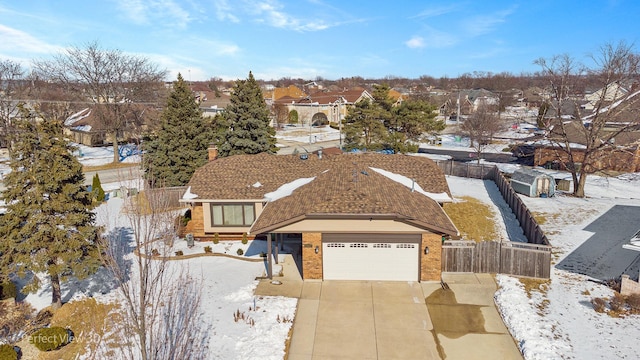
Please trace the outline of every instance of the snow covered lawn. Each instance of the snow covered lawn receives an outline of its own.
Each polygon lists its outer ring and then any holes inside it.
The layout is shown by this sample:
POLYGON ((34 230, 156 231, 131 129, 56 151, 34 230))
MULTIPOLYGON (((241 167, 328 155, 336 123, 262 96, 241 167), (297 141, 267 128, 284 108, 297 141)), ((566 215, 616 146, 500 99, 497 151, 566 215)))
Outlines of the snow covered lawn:
MULTIPOLYGON (((526 359, 607 359, 618 358, 635 359, 640 358, 640 343, 638 337, 640 326, 640 315, 633 315, 622 318, 612 317, 605 313, 596 313, 590 301, 596 297, 611 297, 614 291, 590 279, 586 276, 562 270, 554 266, 594 234, 583 229, 615 205, 640 206, 640 176, 636 174, 626 174, 615 178, 589 177, 586 189, 587 198, 580 199, 562 195, 547 199, 522 197, 530 210, 544 216, 545 222, 541 225, 554 248, 553 253, 551 279, 548 283, 541 282, 539 287, 527 291, 519 279, 504 275, 496 276, 500 288, 495 297, 496 302, 507 326, 518 343, 526 359)), ((447 177, 453 197, 472 196, 499 208, 501 203, 493 194, 492 186, 481 180, 447 177)), ((510 238, 514 240, 511 229, 518 225, 502 212, 502 217, 495 220, 499 223, 503 223, 510 238)), ((513 231, 518 236, 520 231, 513 231)))
MULTIPOLYGON (((254 296, 253 292, 258 283, 257 277, 264 275, 265 267, 264 262, 253 262, 218 256, 207 256, 168 262, 173 267, 184 266, 197 281, 202 281, 202 314, 203 326, 208 329, 209 343, 209 359, 282 359, 284 355, 285 345, 295 314, 297 298, 254 296), (234 314, 240 314, 244 319, 234 321, 234 314)), ((100 271, 91 278, 83 281, 74 281, 63 284, 63 300, 68 301, 94 296, 99 302, 108 303, 115 301, 120 297, 117 289, 112 286, 108 272, 100 271)), ((187 248, 185 240, 177 240, 175 251, 180 250, 186 253, 204 253, 204 246, 210 246, 216 251, 236 254, 236 248, 242 248, 257 258, 262 250, 260 241, 250 242, 244 246, 241 242, 198 243, 192 248, 187 248)), ((127 220, 120 212, 123 205, 123 199, 113 198, 96 210, 98 222, 106 227, 106 231, 114 230, 118 227, 127 227, 127 220)), ((51 298, 50 288, 46 285, 38 293, 27 295, 26 300, 36 308, 41 309, 49 305, 51 298)))

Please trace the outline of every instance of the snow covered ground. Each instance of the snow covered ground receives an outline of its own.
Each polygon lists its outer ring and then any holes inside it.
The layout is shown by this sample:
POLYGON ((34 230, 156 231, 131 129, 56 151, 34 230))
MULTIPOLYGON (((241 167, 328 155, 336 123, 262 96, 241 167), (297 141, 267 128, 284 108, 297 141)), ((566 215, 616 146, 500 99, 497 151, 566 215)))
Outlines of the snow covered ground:
MULTIPOLYGON (((552 267, 551 281, 537 291, 527 293, 518 278, 502 275, 497 276, 500 288, 494 297, 505 321, 526 359, 583 359, 640 358, 640 343, 638 339, 640 324, 640 315, 617 318, 593 310, 590 300, 595 297, 607 297, 613 294, 612 290, 581 275, 552 267)), ((210 359, 282 359, 284 352, 284 343, 292 323, 279 319, 293 319, 297 300, 279 297, 254 297, 253 291, 257 284, 256 277, 264 273, 264 265, 260 262, 249 262, 223 257, 200 257, 174 262, 188 265, 189 271, 201 278, 204 303, 203 318, 210 330, 210 359), (254 319, 255 326, 233 320, 233 313, 239 310, 254 319)), ((546 214, 546 221, 542 226, 554 248, 554 264, 558 263, 593 235, 584 228, 615 205, 640 206, 640 174, 625 174, 615 178, 589 177, 586 189, 587 199, 577 199, 562 194, 548 199, 522 198, 532 211, 546 214)), ((447 177, 454 199, 463 196, 474 197, 493 207, 502 240, 525 241, 514 217, 502 199, 494 184, 488 181, 447 177)), ((100 272, 90 279, 64 285, 64 301, 92 296, 105 303, 117 299, 117 292, 109 285, 108 274, 100 272)), ((197 243, 193 248, 188 248, 185 241, 178 241, 175 251, 182 250, 185 254, 203 253, 205 244, 218 252, 236 254, 236 249, 242 247, 246 255, 257 256, 262 251, 258 243, 242 244, 221 242, 217 245, 197 243)), ((100 221, 110 229, 120 226, 127 226, 120 213, 122 199, 112 198, 98 209, 100 221)), ((97 165, 111 162, 113 154, 109 148, 81 148, 85 164, 97 165)), ((308 143, 308 129, 298 128, 279 133, 277 138, 308 143)), ((51 292, 45 287, 39 293, 27 295, 27 300, 39 309, 49 305, 51 292)), ((441 148, 468 149, 468 142, 453 135, 443 135, 441 148)), ((531 133, 522 126, 508 130, 503 137, 520 138, 531 133)), ((338 138, 337 131, 320 127, 324 139, 338 138)), ((499 164, 502 171, 513 172, 516 166, 499 164)), ((106 189, 119 188, 119 184, 102 184, 106 189)), ((567 173, 552 173, 556 178, 567 178, 567 173)), ((500 144, 491 151, 502 151, 504 145, 500 144)), ((0 173, 4 169, 0 158, 0 173)))
POLYGON ((293 126, 287 126, 283 129, 276 132, 276 139, 297 142, 305 144, 328 141, 339 140, 340 135, 339 131, 328 126, 320 127, 312 127, 300 125, 293 126))
MULTIPOLYGON (((594 297, 609 297, 614 294, 612 290, 583 275, 558 269, 554 267, 594 234, 584 228, 616 205, 640 206, 640 174, 626 174, 615 178, 589 177, 586 188, 587 198, 579 199, 561 194, 549 199, 522 197, 531 211, 545 213, 546 221, 542 227, 554 247, 551 279, 547 286, 527 294, 521 282, 516 278, 504 275, 497 275, 500 288, 495 298, 506 324, 519 345, 526 359, 610 359, 614 358, 635 359, 640 358, 640 344, 638 340, 640 325, 640 316, 634 315, 623 318, 616 318, 603 313, 595 312, 590 302, 594 297)), ((485 181, 447 177, 453 197, 471 196, 499 208, 501 203, 493 194, 494 188, 485 181)), ((496 219, 499 224, 503 223, 507 230, 514 227, 513 219, 496 219)))
MULTIPOLYGON (((195 279, 202 282, 202 321, 209 331, 209 359, 283 359, 286 340, 295 314, 297 299, 280 297, 254 296, 253 292, 258 282, 255 277, 264 276, 265 266, 263 262, 252 262, 221 256, 206 256, 168 262, 171 267, 185 267, 195 279), (246 320, 234 321, 234 314, 238 311, 245 314, 246 320)), ((74 281, 63 283, 63 298, 65 302, 92 296, 102 302, 109 303, 119 299, 119 294, 113 285, 108 272, 101 270, 90 278, 82 281, 74 281)), ((197 243, 190 249, 185 240, 177 240, 172 251, 182 250, 185 254, 204 254, 204 246, 211 246, 214 252, 236 255, 239 247, 251 258, 258 258, 266 248, 260 241, 250 242, 244 246, 241 242, 197 243)), ((124 201, 120 198, 111 198, 108 202, 97 208, 97 220, 108 232, 120 227, 128 227, 128 220, 121 212, 124 201)), ((27 295, 26 300, 38 310, 50 305, 51 293, 49 286, 44 286, 38 293, 27 295)))

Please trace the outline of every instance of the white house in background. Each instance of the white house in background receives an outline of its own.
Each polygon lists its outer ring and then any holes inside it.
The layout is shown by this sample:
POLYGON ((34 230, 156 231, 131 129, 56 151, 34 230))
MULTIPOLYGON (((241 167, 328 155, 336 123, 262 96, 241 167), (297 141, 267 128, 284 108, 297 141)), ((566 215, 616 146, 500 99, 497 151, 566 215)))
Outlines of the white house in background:
POLYGON ((623 98, 629 94, 629 90, 625 87, 621 85, 617 82, 614 82, 592 93, 585 95, 586 104, 583 105, 584 109, 592 111, 598 104, 599 101, 604 100, 605 103, 609 103, 623 98))

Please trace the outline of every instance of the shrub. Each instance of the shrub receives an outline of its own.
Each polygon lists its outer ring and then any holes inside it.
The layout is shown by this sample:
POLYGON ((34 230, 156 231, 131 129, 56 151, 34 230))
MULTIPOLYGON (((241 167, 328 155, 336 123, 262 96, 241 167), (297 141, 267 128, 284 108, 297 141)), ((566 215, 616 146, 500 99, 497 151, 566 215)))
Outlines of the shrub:
POLYGON ((619 312, 624 310, 625 306, 625 300, 623 296, 618 293, 615 293, 613 297, 610 298, 609 304, 612 311, 619 312))
POLYGON ((179 250, 175 252, 175 255, 178 256, 182 256, 184 255, 182 250, 179 250))
POLYGON ((297 111, 298 110, 291 110, 288 115, 289 115, 288 117, 289 123, 293 124, 297 124, 299 119, 299 115, 297 111))
POLYGON ((100 203, 104 201, 105 199, 105 193, 101 185, 101 181, 100 181, 98 173, 96 173, 93 178, 92 183, 92 195, 97 202, 100 203))
POLYGON ((5 360, 17 360, 18 358, 18 354, 14 348, 13 346, 5 344, 1 345, 0 346, 0 359, 5 360))
POLYGON ((48 328, 44 328, 37 331, 30 336, 30 343, 33 343, 40 351, 50 351, 55 350, 69 343, 73 339, 73 334, 70 330, 60 327, 52 327, 48 328))
POLYGON ((636 293, 637 294, 632 294, 628 296, 627 300, 627 304, 628 304, 632 312, 636 313, 640 312, 640 294, 636 293))
POLYGON ((248 242, 248 237, 246 231, 244 234, 243 232, 242 240, 242 244, 247 244, 248 242))
POLYGON ((209 246, 205 246, 204 248, 204 252, 207 253, 212 253, 212 248, 209 246))
POLYGON ((601 313, 602 313, 605 311, 606 305, 606 301, 602 298, 593 298, 591 301, 595 311, 601 313))
POLYGON ((220 243, 219 242, 219 233, 215 232, 217 233, 214 233, 213 243, 216 244, 220 243))
POLYGON ((245 253, 244 252, 240 247, 237 251, 237 255, 241 256, 245 253))
POLYGON ((15 284, 10 281, 0 284, 0 300, 3 300, 11 298, 16 298, 17 294, 17 289, 15 285, 15 284))

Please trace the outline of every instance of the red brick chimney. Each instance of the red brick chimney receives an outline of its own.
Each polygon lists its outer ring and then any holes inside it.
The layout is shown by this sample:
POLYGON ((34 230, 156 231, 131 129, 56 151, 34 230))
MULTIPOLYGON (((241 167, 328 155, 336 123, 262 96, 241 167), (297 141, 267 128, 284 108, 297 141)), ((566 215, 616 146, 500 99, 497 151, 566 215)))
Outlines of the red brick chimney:
POLYGON ((208 148, 208 160, 211 161, 216 160, 218 156, 218 151, 217 146, 213 145, 210 145, 208 148))

